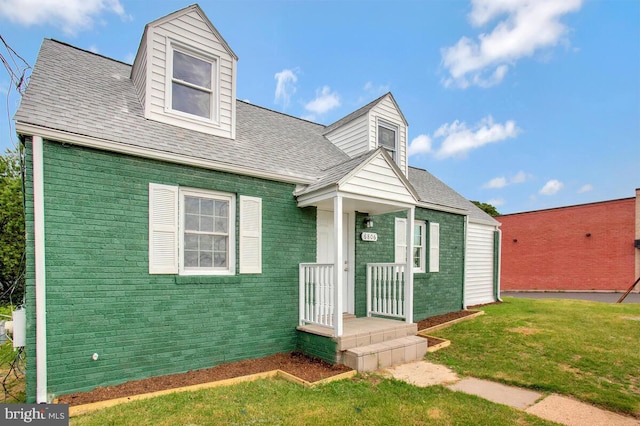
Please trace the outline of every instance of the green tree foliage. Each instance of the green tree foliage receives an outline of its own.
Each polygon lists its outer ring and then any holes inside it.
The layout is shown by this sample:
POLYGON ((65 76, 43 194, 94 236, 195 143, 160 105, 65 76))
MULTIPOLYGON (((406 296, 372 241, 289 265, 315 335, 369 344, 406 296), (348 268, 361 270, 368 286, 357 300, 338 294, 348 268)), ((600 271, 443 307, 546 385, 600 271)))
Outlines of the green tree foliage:
POLYGON ((488 203, 485 203, 477 201, 472 201, 473 205, 474 204, 488 214, 493 217, 500 216, 500 214, 496 208, 496 207, 488 203))
POLYGON ((0 157, 0 303, 9 301, 21 303, 24 289, 24 272, 25 264, 24 260, 25 246, 25 222, 23 198, 21 164, 19 151, 7 150, 5 154, 0 157))

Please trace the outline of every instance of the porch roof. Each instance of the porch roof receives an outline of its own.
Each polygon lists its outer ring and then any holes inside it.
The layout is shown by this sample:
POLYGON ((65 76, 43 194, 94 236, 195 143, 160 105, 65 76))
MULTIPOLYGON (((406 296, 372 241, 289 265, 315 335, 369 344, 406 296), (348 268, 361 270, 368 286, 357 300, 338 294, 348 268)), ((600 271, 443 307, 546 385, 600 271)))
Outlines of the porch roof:
POLYGON ((345 200, 345 208, 349 210, 379 214, 406 209, 417 204, 420 196, 384 148, 381 147, 324 170, 324 175, 316 182, 300 189, 295 193, 300 207, 313 206, 332 208, 332 200, 336 195, 342 195, 345 200))

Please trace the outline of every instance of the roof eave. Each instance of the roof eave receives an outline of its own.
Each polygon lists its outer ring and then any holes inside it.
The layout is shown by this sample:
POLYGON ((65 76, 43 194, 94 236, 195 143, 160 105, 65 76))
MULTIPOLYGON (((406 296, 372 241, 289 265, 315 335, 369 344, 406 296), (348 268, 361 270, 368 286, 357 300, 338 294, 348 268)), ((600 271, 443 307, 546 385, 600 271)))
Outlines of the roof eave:
POLYGON ((161 161, 238 174, 279 182, 308 185, 316 181, 313 177, 271 172, 234 164, 204 159, 153 149, 135 146, 115 141, 79 134, 19 121, 15 125, 17 133, 21 136, 42 136, 44 139, 112 152, 161 161))

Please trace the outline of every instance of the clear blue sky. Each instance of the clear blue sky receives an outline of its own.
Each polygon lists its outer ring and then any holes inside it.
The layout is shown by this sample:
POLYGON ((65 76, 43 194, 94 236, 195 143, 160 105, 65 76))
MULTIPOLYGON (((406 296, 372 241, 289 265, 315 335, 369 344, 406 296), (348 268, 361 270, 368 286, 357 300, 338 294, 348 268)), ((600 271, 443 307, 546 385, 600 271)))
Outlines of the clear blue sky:
MULTIPOLYGON (((410 165, 427 169, 469 199, 493 203, 503 214, 634 196, 634 189, 640 186, 640 2, 636 0, 587 1, 571 0, 493 1, 297 1, 203 1, 199 4, 238 56, 237 98, 327 125, 388 91, 392 92, 409 123, 410 165)), ((131 64, 145 24, 191 3, 184 1, 84 0, 0 0, 0 33, 11 47, 33 66, 42 38, 54 38, 131 64)), ((16 144, 6 115, 12 116, 19 99, 4 68, 0 68, 0 96, 8 102, 0 102, 0 149, 16 144)), ((0 53, 7 58, 8 52, 0 45, 0 53)))

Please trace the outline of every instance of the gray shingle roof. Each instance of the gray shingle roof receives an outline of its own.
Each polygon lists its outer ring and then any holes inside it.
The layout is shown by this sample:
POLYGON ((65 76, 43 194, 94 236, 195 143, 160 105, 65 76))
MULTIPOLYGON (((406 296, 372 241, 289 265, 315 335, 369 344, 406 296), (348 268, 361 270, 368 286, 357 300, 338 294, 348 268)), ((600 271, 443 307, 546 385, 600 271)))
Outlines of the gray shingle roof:
POLYGON ((408 178, 420 196, 420 200, 428 203, 467 210, 469 214, 470 219, 495 225, 500 223, 447 185, 425 170, 413 167, 409 167, 408 174, 408 178))
POLYGON ((43 43, 26 92, 15 116, 16 121, 107 140, 127 145, 251 168, 258 171, 308 179, 319 177, 323 169, 346 161, 349 157, 323 137, 324 126, 299 119, 240 101, 237 102, 237 113, 236 141, 145 119, 142 107, 130 77, 131 66, 47 38, 43 43))
MULTIPOLYGON (((351 159, 323 136, 330 128, 349 121, 365 113, 385 96, 377 99, 328 127, 237 100, 235 141, 146 119, 130 75, 132 66, 57 41, 45 39, 43 43, 26 92, 14 119, 19 123, 29 124, 117 143, 124 146, 144 148, 164 153, 191 157, 200 160, 211 161, 304 181, 317 180, 313 188, 336 182, 376 152, 372 151, 351 159)), ((410 168, 408 177, 423 201, 436 205, 454 207, 469 210, 472 218, 498 223, 452 189, 424 170, 410 168)))
POLYGON ((392 102, 396 105, 397 109, 403 120, 407 123, 405 118, 397 104, 391 92, 388 92, 374 100, 362 107, 344 117, 329 125, 325 129, 324 135, 327 134, 334 130, 351 121, 367 113, 375 106, 384 98, 388 96, 391 98, 392 102))

